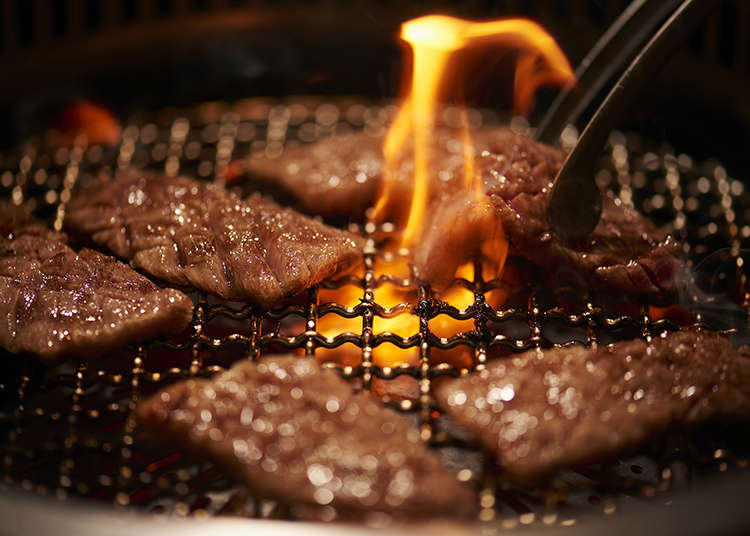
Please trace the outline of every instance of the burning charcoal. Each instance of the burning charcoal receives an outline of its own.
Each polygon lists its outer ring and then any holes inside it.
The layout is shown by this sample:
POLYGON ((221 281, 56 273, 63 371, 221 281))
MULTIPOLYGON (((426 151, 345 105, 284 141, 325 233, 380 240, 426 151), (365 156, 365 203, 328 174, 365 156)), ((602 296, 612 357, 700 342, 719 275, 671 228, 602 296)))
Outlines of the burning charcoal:
POLYGON ((36 221, 22 208, 3 203, 0 207, 0 244, 0 312, 6 320, 0 327, 0 344, 11 352, 31 352, 46 360, 54 360, 67 356, 95 356, 130 343, 149 339, 158 335, 180 332, 192 318, 193 304, 187 296, 175 289, 161 289, 143 276, 111 257, 86 249, 77 254, 65 244, 65 235, 50 231, 36 221))
POLYGON ((119 143, 121 136, 121 127, 118 121, 110 110, 103 106, 86 100, 75 100, 64 107, 59 114, 57 124, 57 141, 62 145, 72 145, 78 136, 84 136, 87 143, 113 146, 119 143))
POLYGON ((155 276, 172 283, 192 286, 226 299, 238 301, 248 300, 266 309, 283 297, 301 292, 358 259, 362 240, 356 235, 327 226, 256 195, 244 200, 215 185, 180 177, 172 178, 149 172, 123 171, 114 180, 100 179, 82 189, 70 204, 65 225, 72 231, 89 238, 155 276))
POLYGON ((436 394, 439 403, 454 420, 476 435, 485 447, 496 454, 499 462, 510 475, 520 480, 534 479, 561 468, 593 463, 634 448, 670 428, 691 425, 708 420, 746 418, 750 416, 750 349, 743 347, 737 352, 725 337, 715 332, 689 330, 657 336, 650 344, 638 339, 595 348, 576 346, 546 350, 533 350, 517 356, 495 361, 484 370, 440 385, 436 394))
POLYGON ((474 493, 458 481, 420 441, 418 432, 395 413, 381 405, 367 393, 353 394, 349 385, 332 370, 321 369, 315 360, 290 356, 274 356, 255 362, 244 360, 210 380, 187 380, 172 386, 139 405, 135 413, 139 421, 159 435, 215 463, 259 495, 302 506, 302 511, 313 517, 325 516, 326 510, 344 517, 386 514, 395 517, 447 517, 472 515, 475 509, 474 493))

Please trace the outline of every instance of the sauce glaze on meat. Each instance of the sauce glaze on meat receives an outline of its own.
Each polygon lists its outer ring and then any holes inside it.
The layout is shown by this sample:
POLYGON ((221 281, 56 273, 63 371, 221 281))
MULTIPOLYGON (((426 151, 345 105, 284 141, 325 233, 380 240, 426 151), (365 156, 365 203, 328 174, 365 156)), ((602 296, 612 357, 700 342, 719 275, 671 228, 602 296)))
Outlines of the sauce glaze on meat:
POLYGON ((186 380, 169 387, 138 406, 135 416, 148 428, 190 451, 216 463, 230 475, 263 496, 307 506, 310 514, 319 515, 321 507, 332 508, 342 517, 382 514, 398 517, 443 517, 466 516, 475 512, 474 492, 458 481, 420 441, 418 431, 393 411, 384 407, 367 393, 353 394, 351 387, 332 370, 321 369, 314 359, 291 356, 268 356, 256 363, 245 359, 210 380, 186 380))
POLYGON ((490 363, 484 370, 445 383, 437 388, 436 396, 440 405, 455 421, 475 435, 487 449, 494 453, 504 470, 519 480, 533 479, 562 468, 597 462, 640 445, 671 427, 680 427, 718 418, 731 419, 750 417, 750 349, 743 347, 737 352, 725 337, 714 332, 690 330, 660 335, 648 344, 642 339, 593 348, 579 346, 531 351, 490 363))
POLYGON ((175 284, 191 286, 229 300, 249 301, 267 309, 283 297, 303 291, 357 260, 360 255, 362 240, 357 235, 328 226, 256 195, 244 200, 216 185, 181 177, 171 178, 153 172, 119 171, 114 181, 102 178, 81 189, 70 203, 66 218, 66 227, 74 233, 89 238, 156 277, 175 284))
POLYGON ((34 220, 24 208, 0 202, 0 315, 4 320, 0 325, 0 344, 11 352, 30 352, 46 360, 55 360, 67 356, 92 357, 127 344, 181 331, 192 318, 193 304, 187 296, 175 289, 162 289, 127 266, 112 258, 85 248, 77 254, 65 243, 65 235, 53 232, 34 220))

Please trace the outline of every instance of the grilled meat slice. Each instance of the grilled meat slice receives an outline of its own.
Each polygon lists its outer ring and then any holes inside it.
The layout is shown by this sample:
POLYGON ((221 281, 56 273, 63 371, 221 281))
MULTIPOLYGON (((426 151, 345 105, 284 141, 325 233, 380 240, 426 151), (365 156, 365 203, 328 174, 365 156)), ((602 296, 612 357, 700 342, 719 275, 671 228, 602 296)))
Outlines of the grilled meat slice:
POLYGON ((86 249, 77 254, 65 244, 65 235, 50 231, 30 217, 24 209, 0 202, 0 315, 5 319, 0 325, 0 345, 12 352, 31 352, 50 362, 68 356, 87 357, 96 356, 127 344, 181 331, 192 318, 193 304, 187 296, 175 289, 162 289, 127 266, 108 256, 86 249))
POLYGON ((366 209, 372 206, 376 197, 384 164, 381 152, 382 138, 359 132, 336 135, 325 138, 313 144, 289 148, 278 158, 254 158, 247 163, 246 170, 250 176, 268 187, 280 189, 297 200, 297 206, 304 212, 330 217, 342 216, 354 220, 363 220, 366 209))
POLYGON ((266 309, 285 296, 303 291, 359 258, 361 237, 325 225, 256 195, 244 200, 215 185, 180 177, 174 178, 144 171, 121 171, 113 181, 101 178, 79 191, 68 208, 65 226, 73 232, 87 237, 153 275, 171 283, 193 286, 226 299, 252 302, 266 309))
POLYGON ((500 463, 509 474, 520 480, 533 479, 561 468, 596 462, 639 445, 672 426, 683 426, 717 418, 746 418, 750 416, 750 351, 746 346, 736 352, 725 337, 714 332, 689 330, 658 336, 650 344, 638 339, 595 348, 576 346, 547 350, 533 350, 518 356, 492 362, 486 369, 439 386, 436 395, 441 407, 461 425, 473 433, 485 447, 496 454, 500 463))
MULTIPOLYGON (((309 145, 298 146, 287 150, 278 158, 259 158, 250 160, 245 167, 250 177, 278 187, 298 201, 301 210, 327 217, 344 216, 353 219, 361 219, 365 210, 375 204, 385 169, 382 152, 383 137, 360 132, 329 136, 309 145)), ((548 183, 562 163, 564 154, 550 147, 534 143, 504 127, 491 127, 472 132, 475 156, 479 157, 483 151, 495 150, 493 155, 486 155, 484 174, 495 174, 490 164, 498 157, 498 168, 504 178, 498 173, 496 179, 502 181, 503 187, 523 191, 525 183, 532 183, 535 192, 537 183, 548 183), (521 151, 512 147, 520 141, 525 142, 521 151), (511 147, 507 152, 502 149, 505 143, 511 147)), ((438 128, 428 154, 434 174, 431 196, 439 198, 449 196, 461 189, 464 173, 464 150, 459 129, 438 128)), ((390 201, 397 204, 403 198, 403 205, 392 209, 394 214, 398 214, 409 205, 414 173, 413 148, 408 143, 392 170, 392 187, 395 191, 390 201)))
MULTIPOLYGON (((481 149, 476 156, 475 167, 482 176, 484 194, 496 209, 496 226, 501 226, 509 245, 509 255, 524 258, 539 266, 549 285, 569 285, 612 294, 623 293, 637 298, 646 297, 656 301, 671 299, 685 279, 684 267, 679 258, 680 248, 678 243, 635 210, 609 195, 604 197, 601 220, 590 236, 580 243, 566 243, 551 232, 546 213, 553 180, 563 161, 562 153, 506 129, 482 131, 477 137, 476 146, 481 149)), ((464 193, 444 192, 433 203, 423 233, 423 240, 416 246, 415 257, 418 270, 426 280, 441 282, 435 270, 446 262, 445 256, 454 253, 451 244, 446 243, 447 227, 454 234, 474 235, 480 241, 484 234, 457 229, 471 224, 471 220, 455 220, 441 217, 464 193)))
POLYGON ((497 209, 488 197, 470 192, 458 192, 438 204, 438 210, 430 215, 414 253, 414 260, 420 278, 438 289, 447 288, 453 280, 458 267, 470 260, 481 260, 483 266, 487 268, 482 270, 486 281, 500 276, 508 253, 508 245, 504 235, 502 226, 498 224, 497 209))
MULTIPOLYGON (((679 244, 632 208, 609 196, 604 199, 601 222, 585 241, 574 244, 565 243, 551 232, 546 214, 551 184, 564 159, 564 153, 502 127, 484 128, 473 133, 476 172, 480 174, 485 195, 496 208, 496 227, 502 225, 512 256, 525 258, 539 266, 551 285, 570 285, 610 293, 621 293, 665 301, 673 296, 684 279, 679 244)), ((330 216, 337 214, 360 219, 366 207, 374 204, 384 167, 381 154, 376 149, 383 141, 363 133, 332 136, 310 145, 294 148, 276 160, 254 159, 249 166, 250 175, 275 181, 297 198, 304 210, 330 216)), ((435 171, 431 192, 432 203, 422 237, 415 248, 416 265, 423 278, 439 287, 454 274, 445 275, 449 267, 471 259, 456 257, 452 236, 473 236, 476 242, 488 234, 500 234, 486 231, 491 223, 482 223, 485 232, 476 233, 477 218, 457 219, 447 216, 457 212, 457 205, 467 196, 463 189, 464 160, 460 131, 438 128, 431 154, 431 168, 435 171)), ((393 173, 390 216, 399 219, 409 204, 414 165, 410 149, 406 148, 393 173)), ((480 251, 480 244, 464 243, 462 253, 480 251)), ((484 206, 489 200, 481 199, 472 202, 484 206)))
POLYGON ((493 139, 479 165, 483 167, 484 190, 498 209, 499 218, 510 245, 511 253, 523 257, 540 266, 551 284, 566 284, 615 294, 620 293, 657 300, 672 298, 685 280, 684 266, 680 259, 680 244, 631 207, 624 204, 610 193, 604 196, 601 218, 593 232, 584 240, 574 244, 566 243, 551 232, 546 213, 554 177, 558 170, 562 155, 557 160, 550 157, 550 149, 509 131, 505 136, 493 139), (526 180, 515 180, 513 185, 503 178, 512 161, 523 157, 531 166, 526 180), (502 155, 513 155, 503 160, 502 155), (546 169, 549 174, 541 173, 546 169))
POLYGON ((472 491, 459 482, 419 440, 418 433, 399 416, 365 393, 353 394, 349 385, 332 370, 321 369, 315 360, 290 356, 265 357, 256 363, 246 359, 210 380, 186 380, 171 386, 140 404, 135 411, 136 418, 149 429, 201 457, 212 461, 260 495, 286 502, 315 508, 329 504, 343 517, 379 512, 399 517, 464 516, 474 512, 475 498, 472 491))
MULTIPOLYGON (((382 153, 383 137, 359 132, 330 136, 314 143, 289 149, 276 159, 259 158, 250 160, 245 169, 251 178, 277 188, 296 199, 301 210, 328 218, 341 217, 356 221, 364 220, 365 210, 374 205, 381 188, 385 165, 382 153)), ((463 177, 463 154, 460 132, 454 129, 442 128, 436 131, 434 140, 427 156, 433 161, 436 172, 433 194, 443 191, 455 191, 463 177)), ((412 157, 413 149, 408 145, 391 170, 390 197, 387 218, 399 218, 410 207, 413 184, 414 161, 412 157)))

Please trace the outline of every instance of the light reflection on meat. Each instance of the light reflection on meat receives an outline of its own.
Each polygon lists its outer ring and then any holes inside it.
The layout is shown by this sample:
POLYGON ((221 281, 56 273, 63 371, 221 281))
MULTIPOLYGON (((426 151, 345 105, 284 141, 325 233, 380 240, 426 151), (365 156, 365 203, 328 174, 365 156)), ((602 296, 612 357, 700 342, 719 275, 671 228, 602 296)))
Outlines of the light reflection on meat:
POLYGON ((418 432, 395 413, 383 407, 367 393, 353 394, 350 386, 331 370, 321 370, 314 360, 289 356, 264 357, 257 363, 245 359, 211 380, 187 380, 171 386, 140 404, 136 410, 136 417, 151 430, 190 451, 213 461, 229 474, 261 495, 304 506, 302 515, 330 519, 336 516, 384 514, 398 518, 429 517, 463 517, 474 513, 476 506, 473 492, 458 481, 420 441, 418 432))
POLYGON ((155 276, 173 284, 190 285, 226 299, 251 302, 268 309, 284 297, 301 292, 357 261, 361 256, 361 238, 354 234, 327 226, 257 195, 243 200, 218 186, 181 177, 169 177, 150 172, 132 170, 119 172, 114 181, 103 178, 84 187, 74 197, 67 212, 66 225, 72 231, 105 247, 155 276))
POLYGON ((744 347, 736 352, 725 337, 716 332, 690 330, 660 335, 649 343, 638 340, 591 348, 576 346, 546 350, 536 350, 494 361, 483 370, 456 380, 450 380, 437 387, 436 396, 441 407, 459 424, 475 435, 485 447, 496 455, 501 466, 508 474, 519 480, 535 479, 561 468, 593 463, 632 449, 672 427, 682 427, 713 419, 736 419, 750 417, 750 349, 744 347))
POLYGON ((77 253, 66 245, 66 236, 52 231, 33 219, 24 208, 1 202, 0 207, 0 312, 4 320, 0 327, 0 343, 11 352, 30 352, 46 360, 56 360, 65 357, 94 357, 133 342, 138 342, 160 335, 180 333, 192 319, 193 303, 186 295, 176 289, 162 289, 137 272, 113 258, 88 249, 83 249, 77 253))

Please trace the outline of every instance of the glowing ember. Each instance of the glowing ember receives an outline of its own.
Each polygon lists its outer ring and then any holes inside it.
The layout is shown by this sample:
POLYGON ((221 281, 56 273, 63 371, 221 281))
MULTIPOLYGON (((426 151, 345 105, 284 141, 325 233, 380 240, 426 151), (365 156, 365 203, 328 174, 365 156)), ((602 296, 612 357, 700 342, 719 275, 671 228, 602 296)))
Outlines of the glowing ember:
MULTIPOLYGON (((404 340, 419 334, 419 317, 411 313, 418 301, 416 283, 410 277, 409 257, 388 254, 385 258, 378 258, 374 268, 376 285, 373 295, 374 301, 385 309, 382 316, 376 313, 372 322, 373 334, 389 333, 404 340)), ((468 263, 459 267, 455 272, 456 282, 435 297, 463 311, 474 303, 474 292, 467 284, 475 279, 473 263, 468 263)), ((401 348, 389 342, 384 342, 373 348, 372 361, 376 367, 393 367, 404 364, 415 366, 419 363, 419 347, 401 348)), ((346 318, 334 313, 319 316, 316 328, 321 335, 332 338, 348 332, 358 334, 362 332, 363 320, 361 316, 346 318)), ((446 314, 440 314, 429 320, 429 332, 439 338, 448 338, 462 332, 468 332, 475 328, 473 318, 458 320, 446 314)), ((333 302, 352 308, 358 304, 363 295, 363 289, 354 285, 345 285, 336 289, 319 289, 318 304, 333 302)), ((322 362, 333 362, 343 366, 354 366, 361 361, 361 350, 353 345, 345 344, 331 349, 317 348, 316 355, 322 362)), ((445 350, 431 349, 431 363, 448 362, 459 368, 470 367, 473 354, 466 346, 445 350)), ((505 300, 508 294, 508 286, 501 286, 484 292, 486 303, 492 307, 499 307, 505 300)))
POLYGON ((76 100, 65 107, 60 113, 58 119, 58 125, 60 137, 60 143, 64 145, 72 144, 75 137, 84 136, 88 144, 101 144, 111 146, 118 144, 121 136, 121 125, 110 110, 102 106, 86 100, 76 100))

